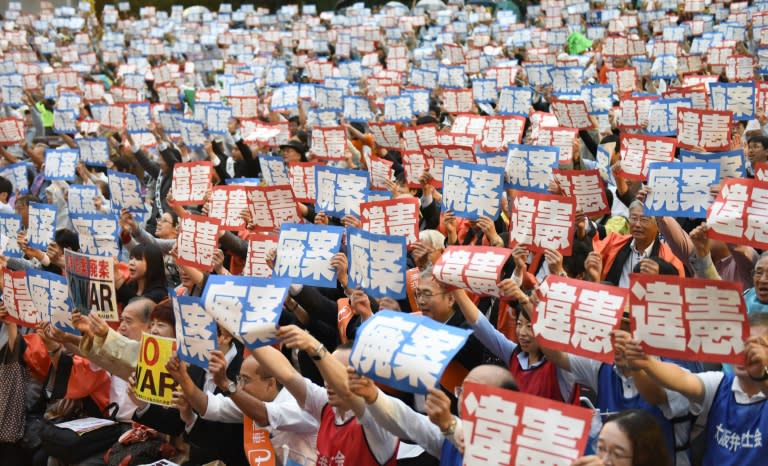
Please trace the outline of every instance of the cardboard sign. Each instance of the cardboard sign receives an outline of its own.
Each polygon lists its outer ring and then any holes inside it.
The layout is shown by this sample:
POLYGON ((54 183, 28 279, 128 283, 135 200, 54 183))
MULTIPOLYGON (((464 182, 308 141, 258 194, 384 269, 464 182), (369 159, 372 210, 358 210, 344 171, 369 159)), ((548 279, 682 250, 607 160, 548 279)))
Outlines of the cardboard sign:
POLYGON ((23 229, 22 220, 20 214, 0 213, 0 235, 7 240, 4 245, 2 252, 3 256, 20 258, 24 256, 17 241, 18 233, 23 229))
POLYGON ((620 138, 621 175, 627 179, 641 181, 647 179, 648 169, 652 162, 669 162, 673 160, 676 148, 676 141, 672 138, 657 137, 634 134, 622 134, 620 138))
POLYGON ((728 111, 712 111, 682 108, 677 108, 677 126, 678 132, 677 139, 678 145, 682 148, 697 150, 702 149, 709 151, 719 151, 728 149, 730 145, 732 112, 728 111))
POLYGON ((637 72, 635 68, 623 68, 621 69, 609 69, 606 73, 607 82, 612 86, 615 93, 621 95, 636 90, 637 84, 637 72))
POLYGON ((727 111, 731 112, 735 121, 748 121, 754 119, 755 115, 755 87, 752 82, 730 83, 718 83, 709 84, 711 104, 711 109, 718 111, 727 111))
POLYGON ((587 444, 593 413, 590 409, 554 401, 520 392, 467 382, 463 385, 464 391, 463 403, 461 407, 465 446, 463 462, 467 466, 533 464, 569 465, 583 454, 587 444))
POLYGON ((368 129, 373 135, 377 145, 383 148, 393 150, 400 150, 400 137, 398 131, 398 125, 395 123, 378 123, 370 122, 368 129))
POLYGON ((649 123, 648 117, 651 105, 658 98, 655 96, 639 96, 637 97, 625 97, 621 99, 621 105, 620 109, 621 115, 619 126, 625 129, 636 129, 645 128, 649 123))
POLYGON ((116 171, 108 170, 108 178, 112 204, 114 209, 126 209, 132 212, 143 212, 147 210, 141 192, 141 183, 135 175, 128 173, 121 173, 116 171))
POLYGON ((314 286, 336 288, 336 271, 330 264, 331 258, 339 249, 344 229, 340 227, 311 225, 286 224, 281 227, 278 245, 278 252, 273 275, 279 278, 289 278, 294 283, 304 284, 314 286))
POLYGON ((503 267, 511 255, 511 250, 507 248, 500 248, 480 246, 448 246, 433 267, 433 274, 435 279, 449 287, 466 289, 476 294, 499 297, 498 283, 502 280, 503 267))
POLYGON ((194 162, 175 163, 172 178, 172 190, 174 201, 178 204, 183 206, 190 205, 200 205, 204 203, 206 195, 212 187, 212 177, 213 169, 212 162, 208 161, 198 161, 194 162))
POLYGON ((76 149, 46 149, 45 154, 44 175, 47 180, 55 180, 74 181, 76 174, 76 169, 79 158, 79 151, 76 149))
POLYGON ((376 234, 406 237, 408 245, 418 240, 419 225, 420 201, 415 198, 400 198, 395 199, 360 203, 360 213, 361 229, 376 234))
POLYGON ((680 149, 680 161, 685 162, 714 163, 719 164, 720 170, 720 179, 733 178, 744 178, 746 172, 744 150, 740 149, 724 152, 706 153, 696 152, 680 149))
POLYGON ((485 118, 485 124, 480 141, 481 150, 485 152, 506 151, 509 144, 520 144, 525 130, 526 118, 521 116, 498 116, 485 118))
POLYGON ((575 212, 576 206, 575 199, 530 192, 517 192, 514 198, 510 222, 513 227, 510 234, 510 243, 527 245, 529 250, 536 252, 542 252, 547 249, 554 249, 559 251, 564 255, 570 255, 575 224, 575 212))
POLYGON ((716 163, 682 163, 678 162, 660 163, 650 164, 647 186, 652 189, 645 200, 645 211, 647 215, 698 218, 705 218, 707 210, 712 200, 709 189, 720 181, 720 165, 716 163))
POLYGON ((759 249, 768 249, 768 209, 768 182, 742 179, 726 179, 723 183, 715 201, 710 208, 707 215, 708 236, 713 239, 717 239, 730 243, 747 245, 759 249))
POLYGON ((539 130, 536 140, 536 145, 541 146, 553 146, 559 148, 559 164, 567 164, 573 161, 573 152, 574 146, 579 137, 578 130, 574 128, 552 127, 542 127, 539 130))
POLYGON ((453 212, 456 216, 473 220, 483 216, 497 219, 500 213, 500 204, 503 191, 504 169, 449 160, 443 163, 443 204, 445 209, 453 212))
POLYGON ((169 407, 173 406, 173 393, 177 388, 177 384, 164 367, 176 353, 177 346, 175 339, 151 335, 146 333, 142 333, 139 355, 139 359, 136 366, 136 384, 133 388, 134 392, 139 399, 149 403, 169 407))
POLYGON ((208 368, 209 355, 211 351, 218 349, 217 329, 215 321, 206 311, 202 303, 202 298, 190 296, 178 296, 170 289, 169 294, 172 301, 175 320, 175 333, 179 359, 188 363, 193 364, 204 369, 208 368))
POLYGON ((507 158, 505 171, 509 185, 514 189, 542 192, 546 192, 549 182, 552 169, 558 166, 560 149, 556 147, 547 147, 526 145, 510 144, 507 158))
POLYGON ((514 115, 527 117, 531 108, 533 93, 533 89, 526 87, 505 87, 500 91, 497 107, 497 112, 501 115, 514 115))
POLYGON ((291 281, 283 279, 212 275, 207 280, 202 298, 207 312, 212 315, 221 326, 240 339, 248 349, 274 344, 278 321, 291 281))
POLYGON ((454 356, 464 345, 471 331, 439 323, 427 317, 386 310, 382 310, 364 322, 357 332, 350 358, 350 364, 357 372, 378 382, 401 391, 426 394, 429 388, 437 386, 446 368, 454 356))
POLYGON ((566 170, 554 169, 553 173, 556 181, 561 190, 563 195, 567 197, 573 197, 576 199, 577 209, 581 211, 588 216, 607 214, 610 213, 611 207, 608 203, 604 183, 601 177, 599 169, 587 170, 566 170))
POLYGON ((67 193, 67 205, 69 212, 77 214, 94 214, 99 213, 95 205, 95 200, 100 194, 97 187, 94 185, 73 185, 75 184, 69 186, 67 193))
POLYGON ((212 270, 213 262, 213 254, 218 244, 219 231, 221 222, 217 219, 202 216, 191 215, 180 218, 180 222, 179 232, 176 245, 177 249, 177 263, 181 265, 186 265, 206 271, 212 270))
POLYGON ((311 153, 316 157, 320 159, 335 160, 346 160, 347 146, 346 130, 342 127, 336 127, 334 128, 314 128, 312 131, 312 140, 311 153))
POLYGON ((27 289, 35 308, 40 311, 42 320, 50 323, 56 328, 67 333, 80 334, 71 324, 71 311, 74 307, 69 294, 67 279, 59 274, 32 269, 28 269, 26 273, 27 283, 27 289))
POLYGON ((13 118, 0 118, 0 145, 5 145, 3 146, 12 145, 24 141, 24 120, 13 118))
POLYGON ((560 125, 561 126, 583 130, 591 129, 595 126, 590 118, 586 103, 580 100, 564 100, 556 99, 551 104, 552 111, 556 116, 560 125))
POLYGON ((648 354, 691 361, 744 364, 743 344, 749 335, 746 308, 740 284, 725 281, 639 274, 631 274, 630 279, 630 306, 632 318, 632 330, 634 337, 641 341, 643 348, 648 354))
POLYGON ((646 132, 651 135, 658 136, 672 136, 677 134, 677 108, 692 108, 692 103, 691 99, 685 98, 679 98, 677 99, 660 99, 651 101, 648 110, 646 132))
POLYGON ((609 364, 614 363, 614 355, 611 332, 620 328, 621 318, 626 306, 629 293, 626 289, 587 282, 550 274, 539 288, 540 298, 532 325, 535 336, 546 347, 602 361, 609 364))
POLYGON ((406 238, 401 236, 380 235, 357 229, 348 229, 346 233, 348 266, 348 287, 352 289, 360 288, 374 298, 389 297, 395 299, 404 299, 406 295, 406 238))
POLYGON ((77 310, 83 315, 88 315, 93 312, 103 319, 109 322, 118 322, 119 318, 114 279, 114 259, 110 257, 102 257, 78 253, 65 249, 65 259, 66 277, 73 308, 77 310))
POLYGON ((107 138, 83 138, 75 140, 79 149, 80 157, 80 161, 89 166, 98 166, 105 167, 107 162, 109 159, 109 144, 107 138))

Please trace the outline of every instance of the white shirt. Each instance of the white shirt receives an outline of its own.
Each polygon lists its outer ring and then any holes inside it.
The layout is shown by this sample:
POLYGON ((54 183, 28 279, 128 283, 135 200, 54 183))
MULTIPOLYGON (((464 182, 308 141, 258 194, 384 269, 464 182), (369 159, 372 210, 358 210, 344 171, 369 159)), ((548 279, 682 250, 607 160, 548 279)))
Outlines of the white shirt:
POLYGON ((634 267, 643 259, 650 257, 652 249, 655 244, 655 241, 651 242, 649 246, 643 251, 637 251, 635 245, 635 240, 633 239, 630 244, 630 253, 622 268, 622 273, 619 281, 618 286, 622 288, 629 288, 629 276, 633 271, 634 267))
MULTIPOLYGON (((297 402, 287 389, 281 389, 273 401, 265 403, 269 424, 266 428, 269 432, 274 450, 281 464, 285 462, 284 453, 286 445, 292 451, 300 454, 314 463, 316 459, 316 440, 320 422, 300 408, 297 402)), ((202 415, 203 419, 216 422, 235 423, 244 421, 244 417, 242 412, 232 399, 221 394, 214 394, 207 392, 208 403, 206 412, 202 415)))

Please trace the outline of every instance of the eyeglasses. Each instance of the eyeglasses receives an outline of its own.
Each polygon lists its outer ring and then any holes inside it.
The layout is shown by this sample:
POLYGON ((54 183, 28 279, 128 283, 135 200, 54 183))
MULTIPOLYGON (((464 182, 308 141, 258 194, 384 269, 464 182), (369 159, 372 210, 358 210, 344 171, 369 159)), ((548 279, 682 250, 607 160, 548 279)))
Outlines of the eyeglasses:
POLYGON ((633 455, 628 455, 619 453, 614 449, 608 449, 601 443, 599 443, 599 439, 596 439, 593 445, 596 454, 599 458, 604 460, 607 459, 613 462, 624 460, 631 460, 633 455))
POLYGON ((753 273, 753 277, 757 279, 758 278, 768 278, 768 269, 755 269, 753 273))
POLYGON ((630 224, 634 224, 638 223, 642 225, 649 225, 652 221, 652 217, 644 216, 631 216, 628 220, 630 224))
POLYGON ((431 291, 419 292, 418 291, 414 293, 414 296, 416 300, 422 300, 420 299, 428 300, 433 298, 436 296, 443 295, 447 293, 448 292, 444 291, 439 293, 432 293, 431 291))
POLYGON ((463 393, 463 385, 457 385, 454 389, 454 396, 458 399, 460 399, 463 393))

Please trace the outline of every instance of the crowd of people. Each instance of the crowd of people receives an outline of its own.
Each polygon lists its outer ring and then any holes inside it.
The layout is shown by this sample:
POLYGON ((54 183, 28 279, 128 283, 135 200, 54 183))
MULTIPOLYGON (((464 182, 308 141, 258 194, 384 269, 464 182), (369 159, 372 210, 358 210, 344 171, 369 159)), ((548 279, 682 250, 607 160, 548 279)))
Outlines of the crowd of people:
MULTIPOLYGON (((276 12, 222 4, 219 10, 134 8, 124 2, 96 13, 87 1, 72 9, 41 2, 40 14, 25 14, 14 1, 3 15, 0 42, 0 84, 4 116, 0 121, 0 216, 20 216, 19 232, 9 231, 3 217, 0 262, 7 271, 38 270, 67 275, 66 251, 79 252, 87 234, 72 222, 72 191, 82 185, 95 187, 91 213, 114 215, 118 225, 114 278, 119 323, 71 309, 70 332, 44 319, 31 326, 14 318, 10 303, 0 304, 0 465, 148 464, 165 458, 179 464, 425 465, 497 464, 463 457, 469 440, 462 410, 466 383, 525 393, 556 402, 586 406, 595 412, 589 443, 573 462, 573 466, 760 465, 767 457, 761 434, 768 430, 768 255, 749 242, 729 243, 714 238, 705 218, 648 215, 646 200, 654 193, 644 179, 627 176, 623 138, 650 133, 647 107, 639 125, 627 126, 626 102, 635 98, 707 90, 708 83, 752 82, 752 117, 731 122, 724 154, 738 153, 743 179, 760 181, 768 155, 766 100, 761 95, 768 3, 697 0, 551 0, 512 12, 494 2, 424 1, 408 6, 395 2, 369 9, 359 3, 331 13, 286 5, 276 12), (211 275, 243 275, 255 220, 246 208, 241 228, 219 233, 209 271, 179 260, 180 222, 191 215, 210 216, 213 210, 210 191, 198 205, 181 204, 173 187, 176 164, 211 161, 213 186, 250 182, 268 186, 277 177, 270 158, 280 157, 284 165, 310 162, 367 173, 380 198, 418 200, 418 236, 407 248, 408 296, 373 296, 372 290, 350 287, 350 258, 343 247, 327 261, 335 271, 335 287, 292 284, 283 304, 274 346, 248 347, 238 333, 217 325, 217 349, 207 355, 207 368, 172 358, 165 368, 176 383, 173 408, 149 403, 135 394, 141 334, 174 338, 180 331, 172 296, 202 296, 211 275), (597 170, 610 208, 593 216, 577 210, 569 255, 551 247, 538 255, 515 235, 514 199, 525 189, 503 189, 498 217, 465 218, 447 208, 434 159, 416 174, 406 130, 428 128, 437 136, 429 146, 456 146, 458 119, 511 115, 499 95, 507 88, 529 90, 518 139, 503 139, 503 145, 556 146, 537 137, 547 118, 556 120, 554 101, 587 100, 592 128, 578 128, 560 150, 559 170, 597 170), (656 357, 633 331, 629 309, 611 335, 613 363, 571 354, 549 346, 535 326, 542 283, 551 275, 628 289, 633 273, 730 281, 744 290, 749 330, 740 364, 725 365, 656 357), (452 362, 464 369, 457 383, 429 388, 427 395, 399 392, 350 368, 350 355, 360 327, 382 309, 418 314, 444 325, 473 331, 452 362), (494 298, 440 282, 432 269, 447 248, 457 246, 511 249, 494 298), (134 174, 141 182, 143 213, 117 205, 107 171, 134 174), (29 211, 39 203, 55 205, 54 235, 47 245, 33 244, 29 211), (81 151, 73 179, 62 181, 45 169, 58 147, 81 151), (106 418, 117 423, 71 439, 55 423, 84 418, 106 418), (752 60, 747 79, 707 51, 714 47, 752 60), (330 103, 331 88, 362 99, 371 117, 330 103), (678 41, 672 76, 659 77, 657 48, 678 41), (604 113, 580 90, 612 84, 604 113), (120 105, 147 104, 149 119, 108 115, 120 105), (329 156, 330 138, 317 128, 342 128, 341 156, 329 156), (83 142, 105 139, 104 164, 93 161, 83 142), (634 70, 628 92, 609 78, 613 70, 634 70), (414 91, 409 108, 390 108, 385 101, 414 91), (641 49, 616 55, 617 38, 642 43, 641 49), (396 122, 398 149, 380 131, 383 122, 396 122), (466 110, 454 97, 456 89, 475 92, 466 110), (229 110, 224 123, 206 114, 205 106, 229 110), (490 78, 500 83, 490 93, 473 85, 490 78), (21 257, 4 254, 15 241, 21 257), (549 78, 540 77, 540 66, 549 66, 549 78)), ((293 200, 300 223, 362 228, 359 214, 334 215, 313 202, 293 200)), ((544 192, 571 195, 549 170, 544 192)), ((489 443, 486 459, 509 453, 503 443, 489 443)), ((265 258, 269 268, 291 251, 274 249, 265 258)), ((721 192, 727 171, 721 168, 708 204, 721 192)), ((760 230, 762 212, 751 212, 742 220, 760 230)), ((486 132, 468 135, 478 155, 486 132)), ((507 180, 514 171, 502 149, 507 180)))

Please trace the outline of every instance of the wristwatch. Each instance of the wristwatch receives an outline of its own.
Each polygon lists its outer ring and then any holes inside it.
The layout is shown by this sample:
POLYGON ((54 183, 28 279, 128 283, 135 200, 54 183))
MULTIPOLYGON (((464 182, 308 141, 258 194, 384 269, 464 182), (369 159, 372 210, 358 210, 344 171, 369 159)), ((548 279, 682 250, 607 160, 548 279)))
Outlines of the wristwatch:
POLYGON ((750 375, 750 377, 752 380, 760 382, 768 380, 768 366, 766 366, 765 368, 764 366, 763 375, 760 377, 754 377, 750 375))
POLYGON ((320 361, 327 352, 327 350, 321 342, 315 350, 315 355, 311 356, 313 360, 318 361, 320 361))
POLYGON ((445 437, 452 437, 455 432, 457 426, 457 422, 456 417, 452 416, 451 422, 446 430, 441 432, 441 434, 445 437))
POLYGON ((237 392, 237 383, 233 381, 229 381, 226 389, 222 391, 223 394, 227 396, 231 396, 237 392))

